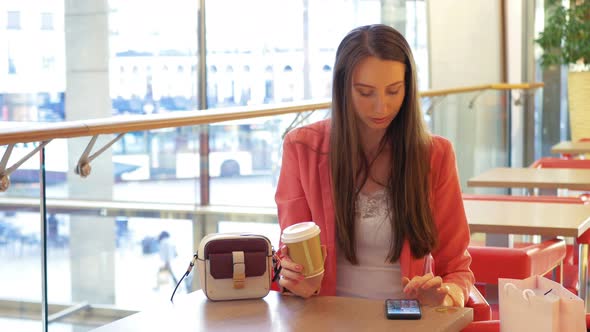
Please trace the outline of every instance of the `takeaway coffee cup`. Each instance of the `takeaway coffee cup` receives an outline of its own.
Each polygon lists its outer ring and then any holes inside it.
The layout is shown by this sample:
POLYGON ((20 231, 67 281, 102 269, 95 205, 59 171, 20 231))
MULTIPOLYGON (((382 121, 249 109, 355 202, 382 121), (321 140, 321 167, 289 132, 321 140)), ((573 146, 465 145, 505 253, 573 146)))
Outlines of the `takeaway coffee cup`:
POLYGON ((324 262, 320 242, 320 229, 313 221, 294 224, 284 229, 281 237, 282 241, 288 248, 290 258, 295 262, 303 266, 302 272, 306 278, 317 276, 324 272, 324 262))

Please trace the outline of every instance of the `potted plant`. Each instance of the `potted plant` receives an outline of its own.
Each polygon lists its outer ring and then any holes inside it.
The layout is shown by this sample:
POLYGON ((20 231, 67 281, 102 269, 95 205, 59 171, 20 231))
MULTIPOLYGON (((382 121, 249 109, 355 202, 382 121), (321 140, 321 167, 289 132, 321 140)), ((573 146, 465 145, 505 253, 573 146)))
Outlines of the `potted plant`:
POLYGON ((572 141, 590 137, 590 0, 571 0, 568 8, 564 7, 561 0, 553 0, 548 2, 550 6, 544 29, 540 34, 539 38, 535 40, 540 46, 544 52, 541 58, 541 67, 546 68, 561 65, 567 65, 569 70, 568 75, 568 103, 572 141))

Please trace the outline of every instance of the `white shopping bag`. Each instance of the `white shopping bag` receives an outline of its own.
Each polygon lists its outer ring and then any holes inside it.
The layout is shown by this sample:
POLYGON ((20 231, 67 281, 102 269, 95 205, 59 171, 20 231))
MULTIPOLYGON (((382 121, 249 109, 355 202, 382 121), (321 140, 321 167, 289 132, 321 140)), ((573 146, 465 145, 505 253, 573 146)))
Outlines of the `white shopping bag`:
POLYGON ((585 332, 585 308, 582 300, 558 283, 541 276, 533 276, 523 280, 499 278, 499 300, 500 332, 509 332, 532 331, 539 332, 585 332))

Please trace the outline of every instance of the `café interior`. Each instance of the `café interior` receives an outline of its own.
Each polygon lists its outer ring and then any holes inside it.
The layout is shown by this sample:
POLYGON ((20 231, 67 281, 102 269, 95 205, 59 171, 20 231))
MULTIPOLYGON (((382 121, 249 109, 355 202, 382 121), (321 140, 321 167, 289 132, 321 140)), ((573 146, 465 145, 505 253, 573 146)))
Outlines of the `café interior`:
POLYGON ((587 37, 584 57, 573 63, 549 62, 543 36, 552 33, 553 14, 573 15, 574 10, 585 11, 585 35, 590 36, 590 1, 499 0, 485 1, 457 0, 254 0, 85 1, 2 0, 0 8, 0 98, 0 331, 110 331, 159 330, 176 326, 199 330, 388 330, 435 331, 503 331, 515 320, 537 321, 558 331, 567 314, 560 309, 511 312, 503 302, 500 279, 529 280, 539 278, 553 282, 582 309, 574 318, 590 328, 588 261, 590 238, 590 45, 587 37), (387 320, 382 301, 363 299, 300 299, 280 295, 274 289, 263 299, 208 302, 202 291, 206 285, 197 268, 185 273, 203 238, 209 234, 235 232, 263 234, 276 250, 281 243, 275 196, 280 170, 284 136, 291 130, 330 117, 332 72, 336 48, 342 37, 355 26, 384 23, 401 31, 410 44, 417 65, 420 106, 429 132, 447 138, 453 146, 471 240, 468 249, 475 281, 464 308, 424 308, 419 322, 387 320), (161 269, 162 236, 165 232, 173 246, 169 276, 161 269))

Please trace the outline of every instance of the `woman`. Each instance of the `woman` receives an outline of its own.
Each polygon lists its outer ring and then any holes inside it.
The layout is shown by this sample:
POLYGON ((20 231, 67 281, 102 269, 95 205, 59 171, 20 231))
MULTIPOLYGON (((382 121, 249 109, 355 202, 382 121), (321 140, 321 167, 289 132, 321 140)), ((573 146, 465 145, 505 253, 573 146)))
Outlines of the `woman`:
POLYGON ((344 38, 338 48, 334 68, 331 118, 291 131, 284 139, 282 166, 275 198, 281 229, 298 222, 314 220, 321 229, 321 241, 326 250, 325 273, 320 277, 304 279, 299 266, 290 260, 286 247, 281 248, 282 270, 279 284, 288 291, 306 298, 314 294, 354 296, 372 298, 416 297, 424 304, 455 306, 463 306, 475 279, 469 268, 471 259, 467 251, 470 236, 462 201, 453 148, 448 140, 428 133, 424 124, 417 93, 416 69, 409 45, 400 33, 387 25, 370 25, 354 29, 344 38), (430 272, 430 257, 434 257, 434 274, 430 272))

